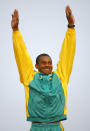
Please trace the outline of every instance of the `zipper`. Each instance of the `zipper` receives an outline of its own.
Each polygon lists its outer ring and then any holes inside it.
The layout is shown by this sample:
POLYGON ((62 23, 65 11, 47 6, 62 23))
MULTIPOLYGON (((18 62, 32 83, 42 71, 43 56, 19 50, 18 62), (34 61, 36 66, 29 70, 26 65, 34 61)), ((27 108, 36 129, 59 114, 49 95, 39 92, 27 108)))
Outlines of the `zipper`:
POLYGON ((50 82, 49 84, 50 80, 49 82, 48 80, 47 84, 46 88, 47 86, 46 91, 46 97, 47 101, 46 106, 47 106, 46 111, 46 117, 48 120, 48 114, 49 110, 48 112, 49 106, 48 108, 49 104, 48 101, 49 97, 48 99, 49 90, 49 86, 50 82))

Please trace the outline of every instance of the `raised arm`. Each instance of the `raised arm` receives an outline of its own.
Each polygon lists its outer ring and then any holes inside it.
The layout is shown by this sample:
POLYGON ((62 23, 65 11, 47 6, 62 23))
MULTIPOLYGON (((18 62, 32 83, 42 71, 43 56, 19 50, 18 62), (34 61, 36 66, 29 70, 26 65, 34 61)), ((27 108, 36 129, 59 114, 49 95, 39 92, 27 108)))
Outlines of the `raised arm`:
POLYGON ((15 57, 18 68, 19 73, 20 77, 20 80, 26 87, 32 79, 35 72, 34 71, 32 61, 26 48, 24 41, 20 32, 18 28, 19 20, 18 12, 16 9, 12 15, 11 25, 13 32, 13 45, 15 57))
POLYGON ((61 51, 59 55, 59 60, 57 66, 57 70, 55 72, 57 73, 61 80, 66 82, 67 84, 69 81, 70 75, 72 70, 73 62, 75 53, 76 43, 76 33, 74 27, 74 22, 75 22, 74 18, 72 14, 72 12, 69 6, 67 6, 66 9, 66 15, 68 22, 68 27, 67 31, 65 35, 65 38, 62 45, 61 51))

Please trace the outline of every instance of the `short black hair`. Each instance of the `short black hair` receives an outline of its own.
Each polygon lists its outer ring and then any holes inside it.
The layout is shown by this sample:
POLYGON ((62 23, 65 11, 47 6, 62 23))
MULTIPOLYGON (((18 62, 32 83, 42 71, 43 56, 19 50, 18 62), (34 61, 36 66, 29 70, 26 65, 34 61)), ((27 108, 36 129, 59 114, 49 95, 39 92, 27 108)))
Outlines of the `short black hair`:
POLYGON ((45 53, 43 53, 39 55, 36 57, 36 64, 39 64, 39 61, 40 57, 44 56, 48 56, 51 60, 52 61, 51 57, 47 54, 45 53))

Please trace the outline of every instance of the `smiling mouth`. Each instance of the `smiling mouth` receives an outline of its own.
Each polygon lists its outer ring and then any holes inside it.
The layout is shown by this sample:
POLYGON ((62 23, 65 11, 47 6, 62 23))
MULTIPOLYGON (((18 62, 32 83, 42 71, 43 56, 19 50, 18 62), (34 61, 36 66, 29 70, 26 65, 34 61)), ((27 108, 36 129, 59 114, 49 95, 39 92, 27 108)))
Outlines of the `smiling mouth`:
POLYGON ((51 70, 47 68, 45 69, 43 70, 51 70))

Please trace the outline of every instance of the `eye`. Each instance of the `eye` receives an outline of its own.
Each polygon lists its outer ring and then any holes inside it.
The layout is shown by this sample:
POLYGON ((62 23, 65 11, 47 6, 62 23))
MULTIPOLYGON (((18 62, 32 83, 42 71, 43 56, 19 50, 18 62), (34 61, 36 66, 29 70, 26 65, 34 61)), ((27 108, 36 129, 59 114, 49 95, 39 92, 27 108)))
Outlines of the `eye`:
POLYGON ((50 65, 53 63, 51 61, 47 63, 50 65))

